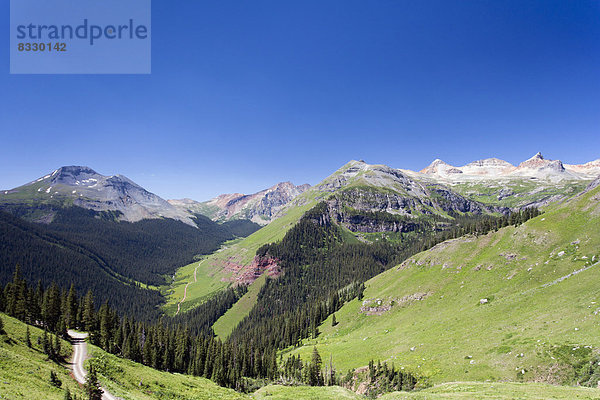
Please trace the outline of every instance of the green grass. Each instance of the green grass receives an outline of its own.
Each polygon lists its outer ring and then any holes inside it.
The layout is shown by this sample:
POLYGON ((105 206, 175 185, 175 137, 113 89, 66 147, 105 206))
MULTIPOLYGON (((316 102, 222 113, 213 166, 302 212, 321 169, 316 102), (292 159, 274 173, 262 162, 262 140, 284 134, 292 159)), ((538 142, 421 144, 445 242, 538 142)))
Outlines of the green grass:
MULTIPOLYGON (((83 396, 83 392, 74 379, 69 376, 70 371, 63 365, 50 361, 37 341, 38 337, 42 337, 44 331, 30 326, 30 332, 32 348, 28 348, 25 343, 26 325, 19 321, 4 314, 0 314, 5 326, 6 334, 0 336, 0 399, 64 399, 64 389, 68 387, 71 393, 83 396), (62 388, 57 388, 51 385, 49 379, 50 371, 54 371, 62 382, 62 388)), ((69 343, 61 340, 62 354, 67 358, 71 355, 72 349, 69 343)))
POLYGON ((231 308, 214 323, 213 328, 216 335, 223 339, 227 338, 240 321, 249 314, 251 310, 256 303, 259 292, 266 281, 266 274, 263 274, 248 287, 248 292, 243 295, 231 308))
MULTIPOLYGON (((315 202, 310 193, 306 192, 301 195, 306 203, 300 206, 293 207, 284 215, 244 239, 229 243, 216 252, 208 256, 204 260, 187 265, 177 270, 174 283, 164 291, 167 301, 163 309, 166 313, 174 314, 177 309, 177 304, 183 297, 185 285, 194 281, 194 269, 200 264, 197 273, 197 282, 193 283, 188 286, 186 301, 181 304, 182 311, 188 310, 202 303, 219 291, 228 287, 235 278, 234 272, 229 268, 229 264, 247 266, 251 264, 258 248, 265 244, 280 240, 285 234, 315 202)), ((239 321, 229 317, 228 325, 235 326, 239 321)), ((235 312, 230 315, 247 315, 242 312, 235 312)), ((245 310, 248 306, 244 304, 240 309, 245 310)), ((248 307, 252 307, 254 302, 248 307)))
POLYGON ((345 400, 364 399, 364 397, 356 394, 352 391, 336 386, 326 387, 292 386, 270 385, 262 388, 254 393, 253 398, 260 400, 277 400, 281 399, 308 400, 345 400))
POLYGON ((304 360, 309 359, 312 346, 316 344, 324 360, 332 354, 334 367, 340 371, 367 365, 370 359, 392 362, 426 378, 426 382, 437 383, 452 381, 529 381, 536 380, 564 383, 573 375, 573 367, 564 364, 558 365, 554 374, 547 376, 551 365, 560 363, 552 359, 554 346, 591 346, 596 353, 600 347, 598 328, 600 324, 600 264, 551 286, 542 286, 589 264, 594 256, 597 261, 600 257, 600 188, 568 203, 549 207, 544 214, 517 228, 509 227, 478 238, 463 238, 443 243, 372 279, 366 283, 365 299, 393 305, 391 310, 378 315, 367 315, 361 311, 362 303, 355 299, 336 313, 338 324, 332 328, 330 317, 321 325, 319 338, 305 341, 305 347, 286 351, 301 354, 304 360), (426 294, 422 300, 407 300, 418 294, 426 294), (482 298, 490 299, 489 304, 479 305, 482 298))
POLYGON ((195 400, 236 400, 249 399, 248 396, 238 393, 231 389, 221 387, 208 379, 159 371, 131 361, 123 359, 107 353, 97 347, 89 345, 88 349, 93 359, 86 361, 86 369, 91 361, 98 369, 100 382, 112 394, 125 400, 167 399, 172 400, 184 399, 195 400))
POLYGON ((533 400, 564 400, 587 399, 600 399, 600 390, 596 389, 577 387, 555 386, 546 384, 534 383, 503 383, 461 382, 443 384, 422 391, 407 393, 399 392, 389 393, 379 398, 382 400, 426 400, 451 399, 486 400, 508 400, 512 399, 533 400))
MULTIPOLYGON (((436 400, 440 399, 497 400, 519 399, 526 400, 555 400, 600 399, 600 389, 551 385, 538 383, 493 382, 455 382, 438 385, 424 390, 412 392, 392 392, 378 398, 384 400, 436 400)), ((295 387, 276 385, 269 385, 255 392, 253 397, 258 400, 277 400, 291 399, 306 400, 349 399, 356 400, 367 398, 341 387, 311 387, 303 386, 295 387)))
POLYGON ((186 300, 181 305, 181 312, 186 311, 198 305, 216 293, 228 287, 230 283, 227 279, 228 275, 221 270, 211 268, 206 258, 203 260, 189 264, 177 270, 174 283, 165 291, 167 302, 163 308, 166 313, 173 314, 177 311, 177 304, 183 299, 185 287, 188 283, 186 300), (194 281, 194 272, 196 269, 196 281, 194 281))
POLYGON ((524 178, 511 178, 500 181, 472 182, 455 184, 451 185, 451 188, 466 197, 472 200, 481 202, 485 204, 509 207, 517 207, 532 203, 542 199, 557 195, 570 197, 580 192, 585 189, 589 181, 568 181, 553 183, 542 181, 534 181, 524 178), (507 189, 511 190, 514 194, 499 200, 498 196, 501 192, 507 189))

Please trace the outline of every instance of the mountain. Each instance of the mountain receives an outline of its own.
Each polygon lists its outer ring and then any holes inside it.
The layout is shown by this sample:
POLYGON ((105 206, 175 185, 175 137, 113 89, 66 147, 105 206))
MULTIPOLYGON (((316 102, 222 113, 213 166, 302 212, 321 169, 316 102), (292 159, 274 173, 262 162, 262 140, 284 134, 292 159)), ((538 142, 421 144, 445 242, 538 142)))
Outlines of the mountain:
POLYGON ((562 203, 548 206, 543 214, 517 226, 512 225, 479 236, 469 235, 446 241, 412 257, 367 282, 363 298, 350 301, 335 313, 337 324, 332 324, 331 314, 318 328, 319 335, 303 342, 303 346, 290 352, 307 360, 316 344, 324 360, 332 357, 334 369, 343 371, 367 365, 371 359, 403 366, 406 370, 417 371, 428 378, 431 383, 472 380, 547 382, 557 384, 598 385, 594 375, 596 349, 600 348, 600 339, 596 333, 599 313, 597 281, 600 277, 600 238, 597 227, 600 223, 600 188, 591 184, 586 192, 562 203))
POLYGON ((538 207, 568 198, 582 191, 586 187, 588 182, 600 175, 600 162, 595 161, 581 165, 565 165, 559 160, 547 160, 539 152, 532 157, 516 166, 497 158, 491 158, 475 161, 461 167, 455 167, 437 159, 429 166, 418 172, 407 170, 401 170, 415 179, 439 183, 448 186, 454 191, 469 199, 481 202, 489 206, 495 206, 515 208, 538 207))
POLYGON ((228 333, 248 313, 255 303, 261 286, 265 283, 265 279, 257 279, 264 274, 275 278, 281 272, 278 263, 255 256, 261 246, 281 240, 298 222, 304 214, 321 202, 325 207, 324 221, 329 221, 342 229, 347 240, 355 242, 374 243, 382 239, 399 242, 418 235, 423 231, 432 232, 448 230, 452 223, 452 216, 471 218, 507 213, 507 208, 486 205, 466 198, 442 184, 414 179, 402 171, 383 165, 373 165, 360 161, 351 161, 318 184, 310 188, 280 208, 274 221, 241 241, 230 245, 194 264, 186 267, 177 275, 167 302, 169 310, 176 311, 176 304, 182 301, 185 287, 185 301, 179 305, 185 311, 229 285, 242 284, 251 284, 248 292, 224 317, 228 322, 222 332, 228 333))
POLYGON ((236 219, 247 219, 259 224, 265 225, 271 221, 277 213, 280 208, 311 187, 307 184, 296 186, 289 182, 282 182, 269 188, 253 194, 247 195, 237 193, 220 195, 215 198, 205 202, 198 202, 190 199, 174 200, 169 200, 170 204, 185 212, 205 215, 216 221, 228 221, 236 219))
POLYGON ((32 203, 38 211, 34 216, 40 221, 50 222, 54 216, 54 212, 51 206, 76 206, 95 211, 109 211, 116 212, 120 221, 136 222, 145 219, 170 218, 195 226, 191 215, 176 208, 160 197, 146 190, 124 176, 118 175, 104 176, 86 166, 64 166, 36 180, 22 186, 3 192, 0 196, 0 207, 4 208, 9 207, 26 206, 32 203), (38 212, 42 205, 48 206, 45 212, 38 212))
MULTIPOLYGON (((374 241, 382 238, 399 240, 406 235, 416 235, 423 229, 445 229, 446 219, 452 216, 480 216, 506 214, 512 209, 543 205, 573 196, 585 189, 590 181, 581 179, 556 182, 531 182, 520 177, 499 181, 493 179, 462 183, 454 183, 428 174, 433 171, 449 170, 447 164, 438 160, 428 172, 422 173, 352 160, 316 185, 309 188, 278 208, 272 216, 273 221, 258 231, 239 242, 228 246, 208 257, 198 265, 186 268, 187 272, 177 276, 168 303, 172 309, 183 297, 183 289, 188 282, 193 271, 214 284, 202 286, 191 283, 190 288, 197 288, 187 294, 183 309, 193 306, 201 299, 233 283, 251 283, 266 271, 273 274, 277 269, 255 257, 258 247, 281 239, 299 221, 303 214, 321 201, 327 204, 328 218, 343 227, 349 235, 360 241, 374 241)), ((472 163, 464 170, 495 171, 515 167, 499 159, 488 159, 472 163)), ((211 201, 214 208, 222 209, 227 204, 235 205, 242 196, 234 194, 221 196, 211 201)), ((207 203, 193 203, 204 207, 207 203)), ((195 210, 188 204, 188 211, 195 210)))
MULTIPOLYGON (((588 180, 600 175, 600 160, 593 161, 582 165, 565 165, 559 160, 547 160, 539 151, 532 157, 516 166, 497 158, 491 158, 475 161, 461 167, 455 167, 439 159, 434 160, 429 166, 419 171, 418 174, 432 178, 442 179, 454 183, 464 181, 489 180, 517 177, 545 180, 555 182, 563 180, 588 180)), ((407 172, 415 174, 412 170, 407 172)))
POLYGON ((55 282, 64 285, 73 283, 80 294, 92 289, 99 302, 107 301, 121 312, 141 318, 153 318, 158 314, 163 298, 157 287, 168 283, 177 269, 193 261, 196 257, 216 251, 223 242, 252 234, 259 226, 249 221, 235 221, 219 224, 201 215, 194 216, 178 209, 123 176, 103 176, 86 167, 62 167, 54 172, 18 188, 2 192, 0 196, 0 286, 9 282, 16 265, 20 265, 24 276, 31 284, 39 280, 45 285, 55 282))

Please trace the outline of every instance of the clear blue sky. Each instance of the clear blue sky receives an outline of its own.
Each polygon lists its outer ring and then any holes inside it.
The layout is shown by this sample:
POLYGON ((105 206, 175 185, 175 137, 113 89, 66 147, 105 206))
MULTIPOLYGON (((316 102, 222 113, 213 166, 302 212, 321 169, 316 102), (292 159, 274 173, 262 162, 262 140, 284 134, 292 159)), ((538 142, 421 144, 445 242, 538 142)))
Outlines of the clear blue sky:
MULTIPOLYGON (((2 41, 0 85, 0 189, 18 186, 62 165, 87 165, 104 174, 123 174, 165 198, 191 197, 201 201, 223 192, 254 192, 283 180, 315 184, 352 158, 399 168, 421 169, 436 157, 458 166, 475 159, 496 156, 516 164, 538 152, 574 164, 600 158, 600 2, 596 0, 556 1, 498 0, 254 1, 153 0, 152 74, 147 76, 98 76, 9 75, 8 36, 2 41)), ((8 1, 1 2, 0 32, 8 33, 8 1)))

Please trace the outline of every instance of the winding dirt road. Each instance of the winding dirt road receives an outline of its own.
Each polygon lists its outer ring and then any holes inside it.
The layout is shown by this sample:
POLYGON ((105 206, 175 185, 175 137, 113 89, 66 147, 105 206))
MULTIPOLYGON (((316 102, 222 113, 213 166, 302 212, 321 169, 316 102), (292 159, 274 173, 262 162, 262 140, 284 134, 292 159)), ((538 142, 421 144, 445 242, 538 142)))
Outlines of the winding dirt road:
MULTIPOLYGON (((87 373, 84 368, 84 362, 87 357, 88 359, 87 348, 87 344, 85 340, 89 334, 85 333, 80 333, 70 330, 67 332, 72 339, 74 352, 72 362, 73 375, 78 382, 85 385, 85 377, 87 373)), ((120 400, 111 394, 104 388, 102 388, 103 392, 102 399, 105 400, 120 400)))
POLYGON ((197 282, 197 275, 196 277, 197 270, 201 263, 201 262, 195 267, 194 272, 194 281, 192 282, 188 282, 184 288, 184 294, 182 300, 179 301, 177 305, 177 310, 175 314, 176 316, 180 312, 180 308, 181 304, 182 303, 186 300, 187 294, 187 289, 190 284, 193 283, 197 282))

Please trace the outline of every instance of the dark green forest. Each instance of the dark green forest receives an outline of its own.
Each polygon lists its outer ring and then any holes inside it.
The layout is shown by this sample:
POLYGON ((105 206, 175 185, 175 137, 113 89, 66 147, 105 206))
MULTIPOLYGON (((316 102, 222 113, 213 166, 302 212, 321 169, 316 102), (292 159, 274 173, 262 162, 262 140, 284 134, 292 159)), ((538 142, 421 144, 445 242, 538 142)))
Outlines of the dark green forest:
POLYGON ((28 222, 0 210, 0 285, 9 282, 15 265, 20 264, 23 276, 30 284, 40 280, 47 287, 52 281, 75 285, 76 289, 81 292, 91 289, 102 303, 106 301, 121 313, 145 319, 157 318, 159 314, 158 306, 164 301, 158 291, 143 289, 137 282, 161 286, 180 267, 193 261, 195 255, 209 253, 217 249, 223 241, 254 232, 259 226, 248 221, 236 221, 220 225, 202 216, 195 217, 199 229, 171 219, 143 220, 135 223, 115 221, 115 213, 99 212, 74 207, 57 210, 53 222, 47 225, 28 222))

